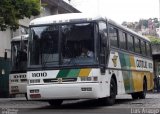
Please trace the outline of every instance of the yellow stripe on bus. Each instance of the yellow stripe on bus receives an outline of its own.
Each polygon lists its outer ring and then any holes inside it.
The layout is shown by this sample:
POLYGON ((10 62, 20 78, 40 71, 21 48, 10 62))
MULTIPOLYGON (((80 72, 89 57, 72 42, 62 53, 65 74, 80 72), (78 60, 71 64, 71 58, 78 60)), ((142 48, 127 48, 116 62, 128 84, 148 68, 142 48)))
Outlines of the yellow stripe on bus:
POLYGON ((134 70, 136 69, 135 61, 134 60, 134 56, 130 56, 130 59, 131 69, 134 70))
POLYGON ((88 76, 89 76, 89 75, 91 71, 91 69, 81 69, 79 75, 79 77, 88 76))
POLYGON ((133 71, 132 74, 133 81, 134 85, 133 83, 134 87, 134 92, 138 92, 143 90, 143 78, 144 74, 143 76, 144 73, 143 72, 139 72, 133 71))

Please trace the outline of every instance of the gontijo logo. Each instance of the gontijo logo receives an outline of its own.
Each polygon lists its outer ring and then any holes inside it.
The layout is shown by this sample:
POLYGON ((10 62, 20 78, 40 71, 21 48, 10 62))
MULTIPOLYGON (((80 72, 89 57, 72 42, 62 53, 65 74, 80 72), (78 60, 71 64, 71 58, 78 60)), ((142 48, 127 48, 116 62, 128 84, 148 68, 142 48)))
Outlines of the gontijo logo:
POLYGON ((44 72, 40 73, 32 73, 32 77, 46 77, 47 76, 47 72, 44 72))
POLYGON ((114 55, 112 59, 112 61, 114 65, 115 68, 117 65, 117 60, 118 56, 114 55))

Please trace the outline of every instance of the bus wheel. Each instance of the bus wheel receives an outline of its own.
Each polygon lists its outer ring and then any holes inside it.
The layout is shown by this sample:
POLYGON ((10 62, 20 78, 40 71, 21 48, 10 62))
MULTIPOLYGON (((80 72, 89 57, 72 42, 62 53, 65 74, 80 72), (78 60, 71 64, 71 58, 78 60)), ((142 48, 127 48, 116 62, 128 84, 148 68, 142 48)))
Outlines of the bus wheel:
POLYGON ((111 106, 111 104, 112 106, 115 102, 117 91, 117 86, 115 81, 114 78, 111 78, 110 87, 110 95, 111 96, 107 97, 107 105, 111 106))
POLYGON ((134 99, 138 99, 139 95, 138 94, 140 93, 133 93, 131 95, 133 100, 134 99))
POLYGON ((100 103, 103 105, 111 106, 111 104, 112 106, 115 102, 117 91, 117 86, 115 81, 114 78, 111 78, 110 87, 110 96, 108 97, 103 98, 99 99, 100 103))
POLYGON ((139 93, 139 98, 141 99, 145 99, 146 98, 147 88, 147 82, 145 78, 143 81, 143 91, 139 93))
POLYGON ((58 100, 60 99, 56 100, 50 100, 49 103, 52 107, 53 106, 57 107, 61 106, 62 102, 64 101, 62 100, 58 100))
POLYGON ((11 98, 15 98, 16 96, 16 94, 12 94, 8 96, 11 98))

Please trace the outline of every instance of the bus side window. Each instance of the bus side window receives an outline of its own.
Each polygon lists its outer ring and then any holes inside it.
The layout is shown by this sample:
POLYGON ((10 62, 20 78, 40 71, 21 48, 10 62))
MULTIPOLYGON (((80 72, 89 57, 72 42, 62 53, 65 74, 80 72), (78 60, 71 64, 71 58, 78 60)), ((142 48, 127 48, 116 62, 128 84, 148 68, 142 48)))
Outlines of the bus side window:
POLYGON ((109 26, 109 35, 110 41, 110 45, 114 47, 118 47, 118 29, 115 28, 111 26, 109 26))
POLYGON ((119 31, 119 36, 120 48, 123 49, 127 49, 127 41, 126 43, 127 39, 127 36, 125 32, 119 31))
POLYGON ((107 39, 107 30, 106 23, 104 22, 99 22, 99 31, 101 36, 103 40, 102 43, 106 45, 107 41, 106 37, 107 39))
POLYGON ((146 50, 146 42, 142 40, 141 41, 141 47, 142 55, 147 55, 146 50))
POLYGON ((151 51, 151 46, 147 41, 146 45, 147 51, 147 56, 150 56, 148 57, 152 56, 151 51))
POLYGON ((130 35, 129 34, 127 38, 128 38, 127 42, 128 41, 127 45, 128 43, 128 50, 134 52, 134 37, 130 35))
POLYGON ((141 51, 140 46, 140 41, 136 36, 135 39, 135 52, 140 54, 141 51))

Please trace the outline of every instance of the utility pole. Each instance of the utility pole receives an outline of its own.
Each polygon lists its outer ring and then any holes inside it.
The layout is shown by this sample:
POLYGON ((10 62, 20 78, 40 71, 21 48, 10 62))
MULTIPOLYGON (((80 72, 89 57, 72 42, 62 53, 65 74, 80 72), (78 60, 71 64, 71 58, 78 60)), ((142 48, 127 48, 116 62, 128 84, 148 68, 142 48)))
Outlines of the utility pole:
POLYGON ((100 0, 97 0, 97 13, 100 13, 100 0))

